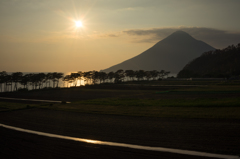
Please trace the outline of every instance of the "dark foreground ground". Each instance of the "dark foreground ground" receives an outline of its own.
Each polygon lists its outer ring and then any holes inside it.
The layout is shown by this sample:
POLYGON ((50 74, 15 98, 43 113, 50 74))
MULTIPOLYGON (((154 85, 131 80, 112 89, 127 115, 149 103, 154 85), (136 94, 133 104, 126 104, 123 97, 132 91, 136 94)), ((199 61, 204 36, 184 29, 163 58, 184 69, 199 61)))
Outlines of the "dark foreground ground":
MULTIPOLYGON (((202 99, 202 98, 209 99, 213 99, 232 98, 240 96, 240 87, 238 86, 226 86, 226 88, 223 86, 218 86, 216 92, 220 90, 222 93, 203 93, 199 92, 199 93, 173 93, 169 94, 167 93, 156 93, 161 92, 175 90, 173 91, 180 90, 185 90, 197 88, 203 90, 209 88, 204 86, 194 87, 190 87, 186 86, 182 87, 176 86, 169 86, 139 87, 141 88, 136 87, 122 87, 126 89, 98 89, 94 87, 92 89, 86 88, 80 88, 80 87, 68 89, 69 88, 61 89, 40 90, 36 90, 25 92, 10 92, 0 93, 0 97, 18 98, 29 99, 53 100, 60 101, 68 101, 72 102, 76 101, 96 99, 103 98, 121 98, 144 99, 174 99, 172 100, 181 99, 197 99, 195 98, 202 99), (234 90, 235 87, 237 91, 233 92, 227 92, 226 89, 234 90)), ((0 101, 5 101, 1 99, 0 101)))
MULTIPOLYGON (((175 119, 144 117, 137 117, 110 115, 90 114, 39 109, 30 109, 7 112, 0 112, 0 123, 33 130, 75 137, 123 143, 172 148, 199 151, 222 154, 235 155, 240 155, 240 120, 212 119, 175 119)), ((104 146, 64 140, 51 138, 10 130, 0 127, 0 158, 202 158, 202 157, 147 151, 124 148, 104 146)))

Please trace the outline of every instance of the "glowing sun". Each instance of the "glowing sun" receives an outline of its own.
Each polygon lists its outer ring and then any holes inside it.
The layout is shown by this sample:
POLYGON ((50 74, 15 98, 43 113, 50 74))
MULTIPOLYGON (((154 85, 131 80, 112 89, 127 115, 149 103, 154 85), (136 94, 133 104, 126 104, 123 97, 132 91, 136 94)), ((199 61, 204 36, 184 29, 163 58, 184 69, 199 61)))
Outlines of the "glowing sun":
POLYGON ((82 27, 83 25, 81 21, 75 21, 75 26, 78 28, 82 27))

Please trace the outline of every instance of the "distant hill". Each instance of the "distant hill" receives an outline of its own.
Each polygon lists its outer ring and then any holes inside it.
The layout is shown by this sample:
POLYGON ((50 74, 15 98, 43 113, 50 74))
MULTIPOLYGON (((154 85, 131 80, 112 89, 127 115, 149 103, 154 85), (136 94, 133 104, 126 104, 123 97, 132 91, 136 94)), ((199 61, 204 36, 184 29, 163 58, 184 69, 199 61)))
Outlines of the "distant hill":
POLYGON ((169 71, 172 73, 177 73, 190 61, 199 56, 204 52, 211 50, 215 50, 214 48, 207 44, 201 41, 195 39, 187 33, 182 31, 177 31, 172 34, 166 38, 162 40, 157 43, 152 47, 140 54, 119 64, 113 66, 109 68, 101 70, 105 72, 116 71, 120 69, 127 70, 143 70, 147 71, 152 70, 164 70, 169 71))
POLYGON ((180 72, 179 71, 178 77, 182 78, 199 77, 210 77, 214 78, 221 77, 221 78, 226 77, 239 76, 240 74, 240 43, 236 46, 233 45, 221 50, 209 51, 204 53, 199 57, 195 59, 184 67, 180 72))

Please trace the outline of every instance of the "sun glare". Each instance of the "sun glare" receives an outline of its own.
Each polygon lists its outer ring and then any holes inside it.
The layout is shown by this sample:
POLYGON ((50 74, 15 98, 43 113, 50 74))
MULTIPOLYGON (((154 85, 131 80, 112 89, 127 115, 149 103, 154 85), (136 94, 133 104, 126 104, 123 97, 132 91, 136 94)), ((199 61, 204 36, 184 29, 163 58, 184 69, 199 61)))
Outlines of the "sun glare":
POLYGON ((83 25, 81 21, 75 21, 75 26, 78 28, 82 27, 83 25))

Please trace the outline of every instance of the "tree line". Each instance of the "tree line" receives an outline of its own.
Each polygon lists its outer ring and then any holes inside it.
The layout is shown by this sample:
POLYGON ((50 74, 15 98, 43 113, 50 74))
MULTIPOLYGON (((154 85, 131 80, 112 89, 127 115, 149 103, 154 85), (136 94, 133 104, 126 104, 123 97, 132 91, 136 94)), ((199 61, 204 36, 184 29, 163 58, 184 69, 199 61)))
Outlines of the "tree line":
POLYGON ((164 77, 169 75, 169 73, 171 72, 162 70, 160 71, 155 70, 151 71, 137 70, 138 71, 130 70, 123 70, 121 69, 114 72, 113 71, 108 73, 99 71, 92 71, 84 72, 80 71, 76 73, 72 73, 63 77, 63 81, 68 83, 69 84, 73 84, 71 85, 77 86, 78 81, 84 81, 84 84, 88 84, 115 83, 120 83, 126 81, 130 81, 139 80, 137 81, 144 80, 155 80, 164 78, 164 77))
POLYGON ((138 71, 130 70, 125 70, 120 69, 115 72, 108 72, 110 73, 95 71, 89 71, 85 72, 79 71, 75 73, 71 73, 70 75, 65 75, 62 73, 55 72, 51 73, 34 73, 24 74, 21 72, 16 72, 9 74, 5 71, 0 72, 0 91, 3 92, 15 91, 19 90, 18 86, 21 85, 20 89, 29 90, 30 85, 33 89, 54 88, 59 88, 59 80, 63 81, 65 87, 66 84, 69 88, 69 85, 77 86, 80 81, 80 86, 83 85, 93 84, 110 83, 120 83, 126 81, 155 80, 162 79, 166 76, 171 72, 162 70, 160 71, 155 70, 151 71, 137 70, 138 71))
POLYGON ((29 86, 32 86, 32 89, 37 89, 50 88, 48 87, 54 88, 58 87, 59 81, 63 76, 65 74, 56 72, 52 73, 33 73, 25 74, 25 75, 21 72, 16 72, 9 74, 5 71, 1 71, 3 72, 0 72, 0 88, 1 92, 17 91, 19 88, 18 89, 19 84, 23 86, 24 87, 20 89, 29 89, 29 86), (50 85, 50 84, 52 80, 52 85, 50 85))

